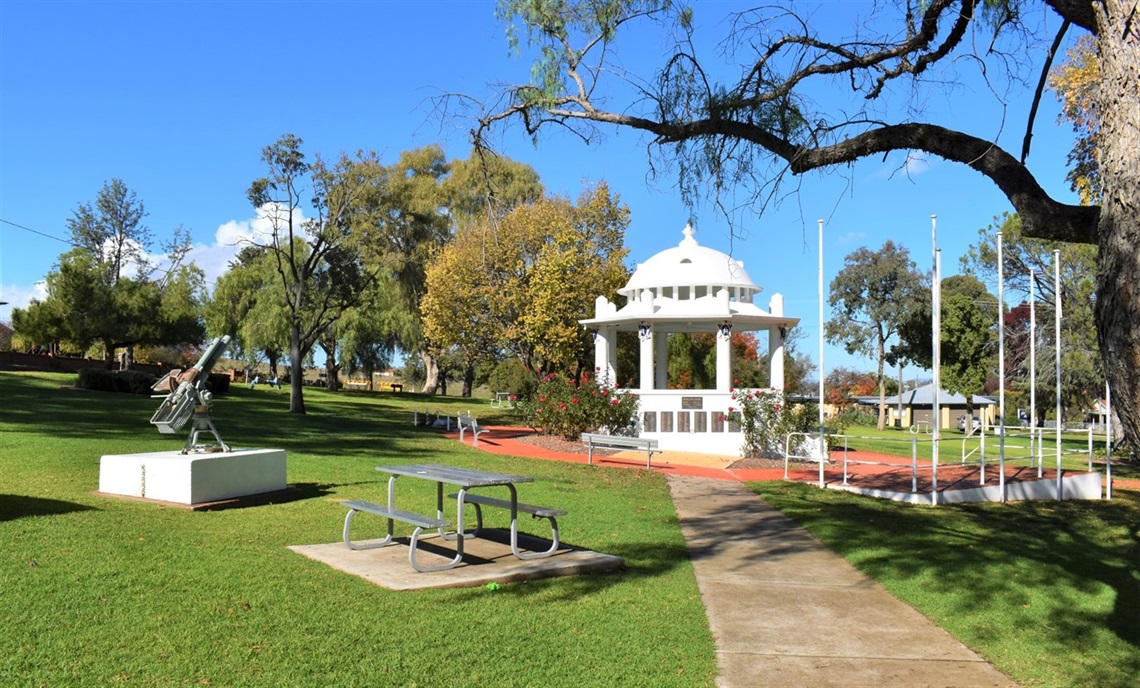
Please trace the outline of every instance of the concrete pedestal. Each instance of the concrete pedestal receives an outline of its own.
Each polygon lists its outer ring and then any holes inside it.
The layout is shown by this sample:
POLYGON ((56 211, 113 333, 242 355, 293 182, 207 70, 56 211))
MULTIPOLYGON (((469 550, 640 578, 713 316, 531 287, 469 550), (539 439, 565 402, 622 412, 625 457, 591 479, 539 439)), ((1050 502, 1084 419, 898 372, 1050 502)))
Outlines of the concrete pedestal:
POLYGON ((191 505, 277 491, 286 489, 286 451, 278 449, 248 449, 226 453, 180 454, 174 451, 102 456, 100 463, 99 492, 191 505))

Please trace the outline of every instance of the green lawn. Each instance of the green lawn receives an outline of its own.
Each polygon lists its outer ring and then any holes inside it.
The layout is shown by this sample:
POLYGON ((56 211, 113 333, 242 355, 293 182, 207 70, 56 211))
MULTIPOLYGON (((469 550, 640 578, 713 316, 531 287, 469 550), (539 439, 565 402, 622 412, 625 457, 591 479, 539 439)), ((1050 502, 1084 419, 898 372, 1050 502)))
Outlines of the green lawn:
MULTIPOLYGON (((307 390, 308 416, 289 416, 286 390, 237 388, 215 408, 222 437, 240 447, 279 446, 289 450, 289 482, 300 498, 281 504, 201 513, 94 496, 101 454, 178 449, 184 438, 160 436, 148 423, 156 400, 62 389, 73 375, 0 373, 0 685, 307 685, 712 686, 716 652, 664 480, 658 473, 494 456, 455 443, 411 424, 412 408, 473 411, 482 422, 518 422, 509 411, 490 410, 485 400, 307 390), (376 497, 385 486, 376 464, 433 461, 535 475, 526 500, 565 507, 571 514, 560 522, 566 542, 624 556, 630 567, 622 573, 449 591, 391 592, 288 552, 286 545, 338 541, 345 511, 338 500, 376 497)), ((753 486, 769 501, 1025 686, 1125 686, 1140 672, 1140 494, 1120 489, 1114 501, 913 507, 782 482, 753 486)), ((430 508, 429 489, 414 508, 430 508)))
POLYGON ((752 489, 904 601, 913 606, 1022 685, 1119 687, 1134 686, 1140 673, 1140 492, 1120 490, 1113 501, 1032 502, 930 506, 911 506, 791 483, 754 483, 752 489))
MULTIPOLYGON (((288 481, 303 497, 287 503, 204 513, 94 496, 101 454, 178 449, 185 438, 160 436, 147 422, 158 402, 147 398, 60 389, 73 375, 0 373, 0 628, 0 685, 408 685, 607 685, 711 685, 715 672, 714 646, 664 479, 655 473, 498 457, 473 450, 411 425, 411 408, 426 405, 455 411, 488 402, 369 394, 331 395, 319 389, 305 390, 310 413, 302 417, 286 414, 287 391, 239 387, 214 407, 221 436, 238 447, 276 446, 288 449, 288 481), (293 554, 285 545, 338 541, 345 511, 337 500, 377 497, 386 484, 376 464, 433 461, 534 475, 526 499, 567 508, 571 514, 560 521, 565 542, 626 557, 628 568, 624 573, 507 584, 499 589, 392 592, 293 554)), ((432 491, 424 490, 422 509, 428 509, 432 491)))

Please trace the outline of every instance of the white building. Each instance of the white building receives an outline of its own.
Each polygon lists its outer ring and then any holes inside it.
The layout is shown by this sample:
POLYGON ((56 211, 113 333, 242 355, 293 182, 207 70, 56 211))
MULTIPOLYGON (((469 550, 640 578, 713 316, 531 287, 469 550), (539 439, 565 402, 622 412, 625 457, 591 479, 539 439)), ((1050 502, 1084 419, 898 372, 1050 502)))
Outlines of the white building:
POLYGON ((617 331, 638 332, 640 343, 639 436, 657 439, 662 449, 740 456, 744 438, 738 427, 723 420, 732 404, 731 332, 736 331, 767 331, 772 386, 782 391, 784 382, 784 344, 788 332, 800 319, 784 316, 782 295, 773 294, 765 311, 753 302, 762 289, 752 282, 742 263, 723 253, 697 244, 692 227, 685 226, 683 240, 675 247, 662 251, 638 266, 628 283, 618 293, 626 298, 626 304, 620 308, 603 296, 597 297, 595 318, 579 321, 595 332, 595 363, 600 378, 615 380, 617 331), (716 337, 716 388, 709 390, 672 390, 667 388, 667 336, 671 333, 714 333, 716 337))

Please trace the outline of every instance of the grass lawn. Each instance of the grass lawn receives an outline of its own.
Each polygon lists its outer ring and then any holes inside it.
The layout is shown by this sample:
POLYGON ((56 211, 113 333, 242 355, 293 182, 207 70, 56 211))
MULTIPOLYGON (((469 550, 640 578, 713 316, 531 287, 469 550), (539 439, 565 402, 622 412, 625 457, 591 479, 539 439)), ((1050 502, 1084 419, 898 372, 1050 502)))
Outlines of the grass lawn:
MULTIPOLYGON (((3 372, 0 383, 0 685, 56 686, 128 683, 134 685, 495 686, 709 686, 716 674, 714 646, 663 476, 655 473, 501 457, 479 452, 411 425, 412 408, 472 409, 483 422, 486 401, 366 394, 331 395, 320 389, 306 389, 307 416, 289 416, 286 390, 238 386, 214 408, 221 436, 238 447, 282 447, 288 451, 288 481, 303 497, 287 503, 203 513, 95 496, 100 455, 181 448, 184 436, 161 436, 147 423, 158 402, 148 398, 60 389, 74 382, 74 375, 3 372), (565 542, 626 557, 628 570, 617 574, 554 579, 486 588, 412 592, 388 591, 290 552, 285 545, 338 541, 345 511, 339 499, 377 499, 386 484, 378 464, 430 461, 534 475, 538 481, 526 487, 527 500, 567 508, 571 514, 560 521, 565 542)), ((424 490, 421 511, 433 503, 433 490, 424 490)))
POLYGON ((1140 492, 1119 490, 1113 501, 1032 502, 927 506, 907 506, 794 483, 753 483, 754 490, 845 558, 1023 685, 1068 686, 1135 686, 1140 675, 1140 492))
MULTIPOLYGON (((879 431, 875 426, 857 426, 846 429, 848 449, 888 454, 910 459, 912 451, 912 441, 917 440, 917 455, 920 460, 930 460, 932 453, 931 436, 922 432, 914 436, 907 430, 889 428, 879 431)), ((969 463, 977 463, 981 454, 982 439, 978 435, 968 438, 961 431, 944 429, 941 433, 939 445, 940 463, 961 463, 964 453, 969 463)), ((1062 467, 1067 470, 1088 470, 1088 433, 1062 433, 1062 467)), ((1006 460, 1020 466, 1028 465, 1031 452, 1028 435, 1024 431, 1011 429, 1006 439, 1006 460)), ((1140 478, 1140 467, 1120 462, 1120 457, 1113 457, 1113 475, 1122 478, 1140 478)), ((988 434, 985 438, 984 455, 988 464, 997 464, 999 449, 998 437, 988 434)), ((1044 457, 1043 465, 1047 468, 1056 466, 1054 435, 1046 433, 1043 451, 1044 457)), ((1094 436, 1093 446, 1094 470, 1103 471, 1105 446, 1103 436, 1094 436)), ((842 437, 838 441, 839 450, 830 452, 833 459, 842 459, 843 441, 842 437)))

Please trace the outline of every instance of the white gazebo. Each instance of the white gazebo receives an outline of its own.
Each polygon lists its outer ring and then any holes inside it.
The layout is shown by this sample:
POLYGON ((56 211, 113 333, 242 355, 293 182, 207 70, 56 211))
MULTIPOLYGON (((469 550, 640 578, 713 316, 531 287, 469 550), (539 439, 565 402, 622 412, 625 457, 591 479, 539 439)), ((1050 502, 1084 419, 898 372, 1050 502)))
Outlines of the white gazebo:
POLYGON ((628 300, 621 309, 602 295, 596 299, 596 317, 579 322, 595 331, 595 365, 601 378, 615 380, 617 331, 637 332, 640 340, 639 435, 658 440, 660 448, 739 456, 744 441, 738 427, 723 420, 732 404, 732 351, 730 341, 732 331, 768 331, 771 386, 782 391, 784 382, 784 345, 788 330, 800 321, 783 314, 783 296, 774 293, 765 311, 752 302, 762 289, 753 283, 741 262, 724 253, 698 244, 691 226, 685 226, 683 241, 640 264, 627 284, 618 292, 628 300), (711 390, 667 389, 667 336, 671 333, 702 333, 716 334, 716 388, 711 390))

